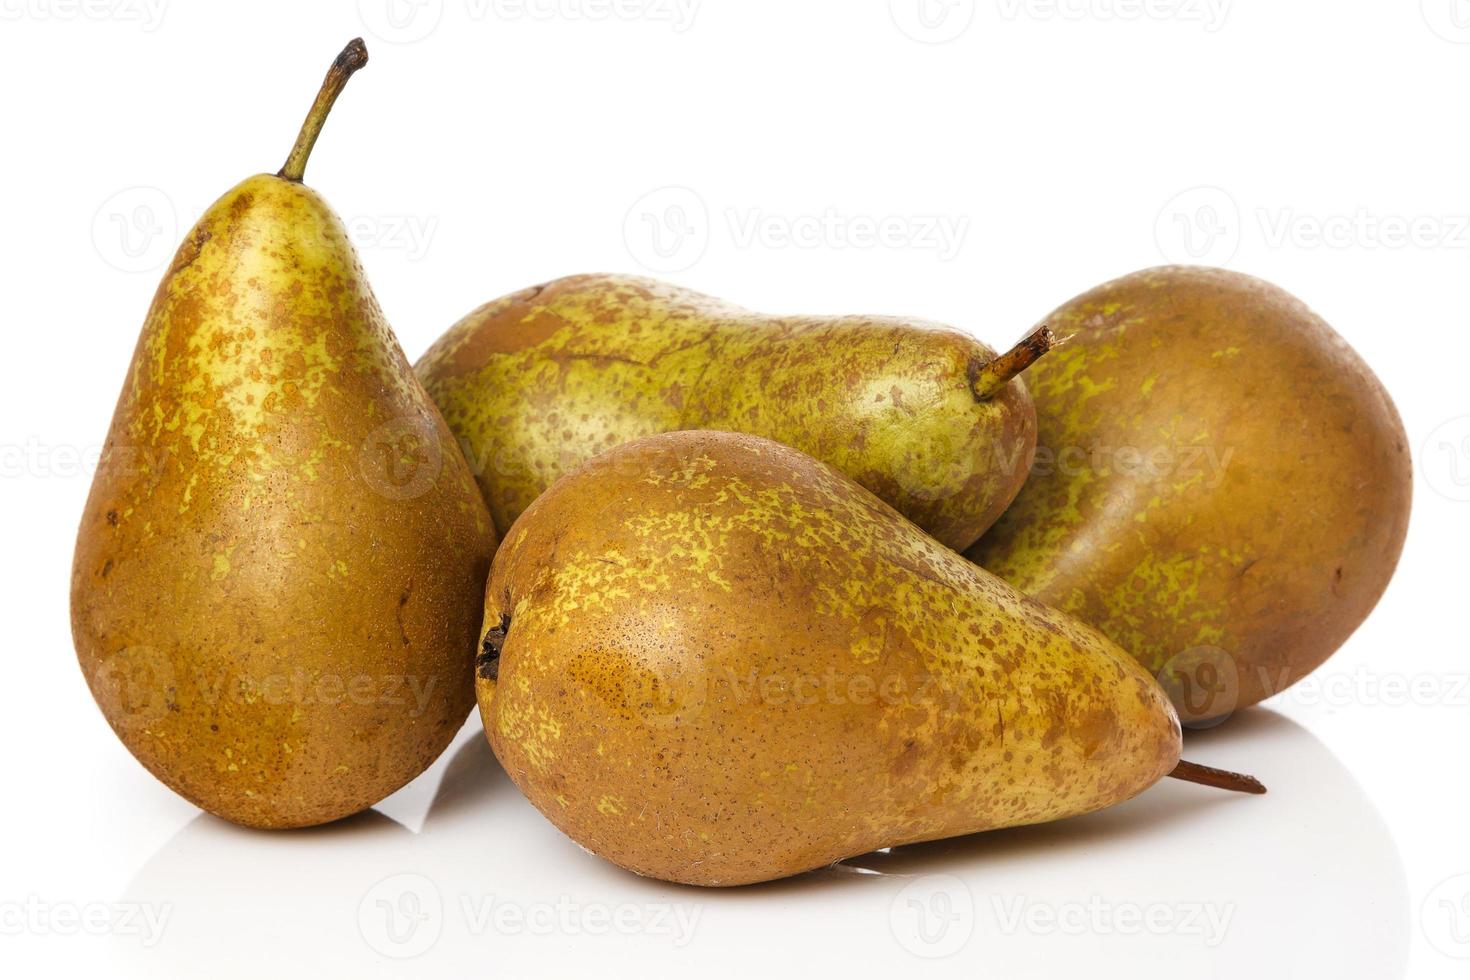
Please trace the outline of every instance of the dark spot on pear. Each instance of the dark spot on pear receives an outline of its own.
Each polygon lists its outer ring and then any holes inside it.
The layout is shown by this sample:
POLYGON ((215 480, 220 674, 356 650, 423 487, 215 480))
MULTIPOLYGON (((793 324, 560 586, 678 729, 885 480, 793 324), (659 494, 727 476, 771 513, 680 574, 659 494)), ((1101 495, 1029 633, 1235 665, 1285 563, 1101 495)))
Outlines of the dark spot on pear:
POLYGON ((491 680, 498 680, 499 657, 511 623, 509 615, 502 615, 499 624, 486 632, 482 641, 482 647, 477 659, 477 672, 480 677, 491 680))

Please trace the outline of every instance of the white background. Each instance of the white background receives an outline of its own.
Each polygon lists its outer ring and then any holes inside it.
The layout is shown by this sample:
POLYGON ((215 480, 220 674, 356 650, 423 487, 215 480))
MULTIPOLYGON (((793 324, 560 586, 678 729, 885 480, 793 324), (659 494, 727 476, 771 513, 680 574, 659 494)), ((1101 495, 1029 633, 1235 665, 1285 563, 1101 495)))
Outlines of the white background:
POLYGON ((35 977, 92 968, 104 976, 597 975, 905 974, 917 967, 967 976, 1464 976, 1470 957, 1470 859, 1464 753, 1470 729, 1464 557, 1470 504, 1469 126, 1470 2, 1450 0, 925 0, 618 0, 429 0, 358 3, 0 0, 1 268, 7 366, 0 386, 6 652, 0 695, 0 973, 35 977), (201 209, 243 176, 279 167, 329 60, 355 34, 365 35, 373 59, 341 98, 306 175, 351 224, 376 291, 411 359, 473 305, 550 277, 587 270, 648 271, 761 310, 911 314, 946 321, 1003 345, 1068 297, 1108 278, 1167 260, 1218 263, 1269 278, 1306 299, 1362 353, 1397 399, 1416 453, 1416 509, 1399 574, 1372 618, 1313 680, 1189 743, 1189 756, 1258 773, 1273 791, 1255 799, 1166 784, 1117 809, 1072 822, 878 854, 790 882, 717 893, 640 881, 576 849, 519 798, 469 724, 441 763, 372 814, 313 832, 247 833, 198 814, 136 765, 95 710, 69 647, 67 600, 70 555, 91 469, 160 269, 201 209))

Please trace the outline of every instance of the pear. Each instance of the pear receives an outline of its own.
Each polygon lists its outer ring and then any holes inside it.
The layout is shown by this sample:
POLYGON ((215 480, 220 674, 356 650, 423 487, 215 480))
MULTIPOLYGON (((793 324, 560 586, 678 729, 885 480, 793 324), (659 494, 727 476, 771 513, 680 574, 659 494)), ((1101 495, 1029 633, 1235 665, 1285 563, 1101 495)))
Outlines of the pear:
POLYGON ((1096 287, 1045 318, 1066 342, 1028 376, 1037 405, 1041 447, 1032 479, 993 530, 968 554, 1021 590, 1100 629, 1165 682, 1186 725, 1207 725, 1287 688, 1326 660, 1369 614, 1390 580, 1405 539, 1411 500, 1411 459, 1402 422, 1382 383, 1341 337, 1299 300, 1271 284, 1234 272, 1193 266, 1145 270, 1096 287))
POLYGON ((734 885, 788 876, 878 848, 1066 817, 1122 802, 1168 774, 1259 792, 1252 780, 1180 763, 1181 727, 1162 689, 1134 660, 1095 631, 1022 595, 929 537, 874 495, 826 464, 771 441, 743 434, 686 430, 633 441, 594 459, 551 487, 514 524, 495 560, 487 590, 476 690, 490 744, 514 782, 553 823, 585 848, 639 874, 699 885, 734 885))
POLYGON ((300 183, 308 154, 338 92, 368 55, 357 39, 335 61, 282 172, 247 178, 213 204, 189 233, 155 295, 119 400, 78 534, 71 588, 72 627, 79 661, 99 707, 127 748, 160 780, 205 810, 240 824, 273 829, 322 823, 368 808, 422 771, 445 748, 473 705, 473 666, 483 584, 497 537, 464 459, 401 351, 367 283, 344 227, 320 196, 300 183))
POLYGON ((416 369, 470 458, 501 534, 557 478, 606 449, 642 436, 681 429, 719 429, 765 436, 800 449, 847 473, 949 547, 963 550, 984 532, 1019 491, 1034 450, 1034 413, 1024 386, 1015 376, 1048 348, 1051 336, 1043 327, 1001 357, 971 337, 931 322, 889 317, 775 317, 758 314, 698 293, 642 277, 583 274, 546 283, 486 304, 456 323, 417 363, 416 369))

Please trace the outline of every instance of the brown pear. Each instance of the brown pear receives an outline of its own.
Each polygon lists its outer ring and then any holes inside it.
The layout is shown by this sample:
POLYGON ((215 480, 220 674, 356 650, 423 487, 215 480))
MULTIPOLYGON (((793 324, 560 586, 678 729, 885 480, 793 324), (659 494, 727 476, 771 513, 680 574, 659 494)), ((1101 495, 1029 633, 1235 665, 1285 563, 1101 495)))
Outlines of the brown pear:
POLYGON ((1259 279, 1219 269, 1171 266, 1139 272, 1090 290, 1046 317, 1064 343, 1028 375, 1040 426, 1037 466, 1019 498, 969 555, 1019 589, 1096 627, 1137 658, 1164 683, 1186 723, 1207 724, 1283 690, 1327 660, 1369 614, 1390 580, 1405 538, 1411 499, 1410 457, 1403 426, 1388 393, 1367 365, 1326 323, 1292 295, 1259 279))
POLYGON ((247 178, 212 205, 187 237, 157 291, 121 394, 78 535, 72 578, 72 627, 79 661, 98 704, 125 746, 158 778, 198 806, 237 823, 274 828, 322 823, 369 807, 419 774, 447 745, 473 704, 472 668, 484 579, 496 541, 492 523, 457 445, 407 363, 371 291, 343 225, 321 197, 300 182, 307 156, 336 94, 368 55, 358 39, 338 56, 283 171, 247 178))
POLYGON ((1256 792, 1258 784, 1179 762, 1180 726, 1163 690, 1134 660, 1092 629, 1033 601, 924 534, 890 507, 835 469, 773 441, 734 433, 686 431, 636 440, 598 457, 553 485, 515 523, 496 558, 488 588, 476 690, 490 743, 512 779, 550 820, 585 848, 640 874, 701 885, 732 885, 787 876, 882 847, 1063 818, 1126 800, 1167 774, 1256 792))

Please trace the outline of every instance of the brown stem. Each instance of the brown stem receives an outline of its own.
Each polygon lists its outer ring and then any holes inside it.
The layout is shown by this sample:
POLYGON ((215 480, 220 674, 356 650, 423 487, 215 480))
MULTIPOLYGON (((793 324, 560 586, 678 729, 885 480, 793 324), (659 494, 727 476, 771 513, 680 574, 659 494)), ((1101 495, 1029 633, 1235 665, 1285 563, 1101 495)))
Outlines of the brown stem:
POLYGON ((1006 384, 1056 345, 1056 339, 1049 326, 1044 324, 1036 329, 1008 351, 974 370, 970 379, 971 389, 976 401, 986 401, 998 394, 1006 384))
POLYGON ((305 166, 330 110, 352 74, 368 62, 368 53, 362 38, 356 38, 348 43, 332 64, 305 120, 290 154, 277 176, 299 183, 303 179, 305 166))
POLYGON ((1267 792, 1266 787, 1253 776, 1218 769, 1181 760, 1169 776, 1177 779, 1231 791, 1255 794, 1263 794, 1267 792))

